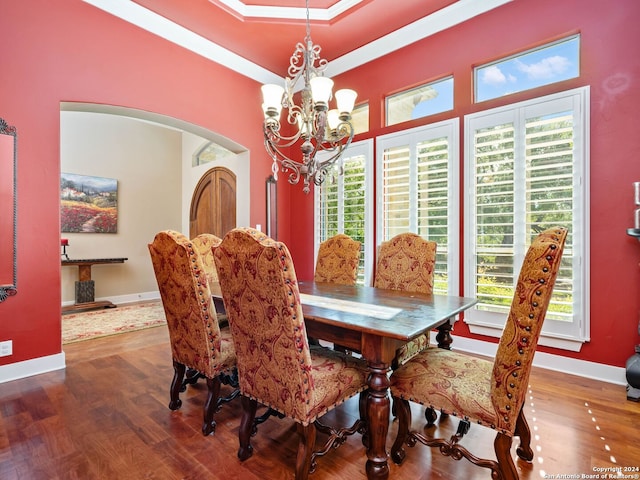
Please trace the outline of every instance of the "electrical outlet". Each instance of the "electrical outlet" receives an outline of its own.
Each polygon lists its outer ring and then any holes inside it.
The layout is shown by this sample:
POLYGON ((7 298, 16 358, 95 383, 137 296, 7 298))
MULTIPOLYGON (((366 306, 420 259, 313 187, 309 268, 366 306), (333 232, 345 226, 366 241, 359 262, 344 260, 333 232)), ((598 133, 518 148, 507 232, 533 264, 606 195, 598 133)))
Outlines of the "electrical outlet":
POLYGON ((8 356, 12 355, 12 340, 10 340, 6 341, 0 342, 0 357, 8 356))

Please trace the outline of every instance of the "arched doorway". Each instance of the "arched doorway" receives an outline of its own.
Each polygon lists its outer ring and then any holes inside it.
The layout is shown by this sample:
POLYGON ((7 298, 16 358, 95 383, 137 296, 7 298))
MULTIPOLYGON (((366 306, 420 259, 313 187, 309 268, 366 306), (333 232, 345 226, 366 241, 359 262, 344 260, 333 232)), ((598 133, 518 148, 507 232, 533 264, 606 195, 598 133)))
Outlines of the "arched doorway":
POLYGON ((214 167, 206 172, 199 181, 192 196, 189 219, 189 237, 193 238, 202 233, 211 233, 221 238, 230 230, 236 227, 236 175, 230 170, 223 167, 214 167))

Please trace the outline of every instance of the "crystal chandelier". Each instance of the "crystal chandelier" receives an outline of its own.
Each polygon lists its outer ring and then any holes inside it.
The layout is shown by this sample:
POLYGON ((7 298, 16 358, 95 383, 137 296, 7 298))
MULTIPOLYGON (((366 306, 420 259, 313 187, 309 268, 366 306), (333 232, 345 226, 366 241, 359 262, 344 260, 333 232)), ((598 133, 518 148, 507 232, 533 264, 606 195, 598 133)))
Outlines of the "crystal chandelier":
POLYGON ((265 148, 273 160, 272 168, 273 176, 277 181, 279 169, 289 174, 288 183, 297 184, 302 176, 304 184, 303 192, 308 195, 310 182, 320 186, 334 168, 342 175, 341 155, 351 142, 354 134, 354 130, 350 120, 357 93, 349 89, 343 89, 335 92, 337 108, 329 111, 329 102, 332 97, 333 80, 323 75, 328 61, 319 57, 321 47, 313 44, 310 34, 309 7, 306 0, 306 35, 303 43, 298 42, 291 57, 284 89, 281 85, 270 84, 262 85, 264 121, 263 127, 265 148), (290 136, 281 135, 280 115, 282 108, 287 109, 287 121, 294 133, 290 136), (302 156, 300 161, 289 158, 284 152, 299 142, 302 156), (294 104, 294 90, 300 78, 305 82, 300 94, 301 105, 294 104), (320 155, 321 159, 316 156, 320 152, 327 152, 320 155))

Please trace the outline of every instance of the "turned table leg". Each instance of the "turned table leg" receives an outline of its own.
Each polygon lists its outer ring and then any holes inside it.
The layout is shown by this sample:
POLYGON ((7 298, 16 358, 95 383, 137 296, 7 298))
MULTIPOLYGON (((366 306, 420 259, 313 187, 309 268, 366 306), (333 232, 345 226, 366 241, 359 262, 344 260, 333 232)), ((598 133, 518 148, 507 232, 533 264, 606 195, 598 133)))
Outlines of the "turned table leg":
POLYGON ((438 347, 449 350, 451 349, 450 344, 451 346, 453 340, 450 333, 452 329, 451 319, 447 321, 438 327, 437 328, 438 332, 436 336, 436 339, 438 347))
POLYGON ((384 480, 388 478, 389 473, 388 462, 388 456, 386 450, 386 442, 389 424, 390 412, 389 384, 388 373, 390 369, 388 365, 370 365, 370 373, 368 379, 367 417, 370 443, 367 452, 366 472, 368 479, 384 480))

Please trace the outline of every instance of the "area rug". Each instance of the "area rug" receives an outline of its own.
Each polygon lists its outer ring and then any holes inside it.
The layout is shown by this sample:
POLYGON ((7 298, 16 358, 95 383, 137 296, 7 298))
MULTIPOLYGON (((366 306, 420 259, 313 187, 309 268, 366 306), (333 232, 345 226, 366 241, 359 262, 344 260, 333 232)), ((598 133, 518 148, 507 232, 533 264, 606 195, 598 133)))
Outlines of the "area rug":
POLYGON ((65 344, 148 328, 166 324, 164 311, 161 302, 157 300, 138 304, 71 314, 62 315, 62 343, 65 344))

